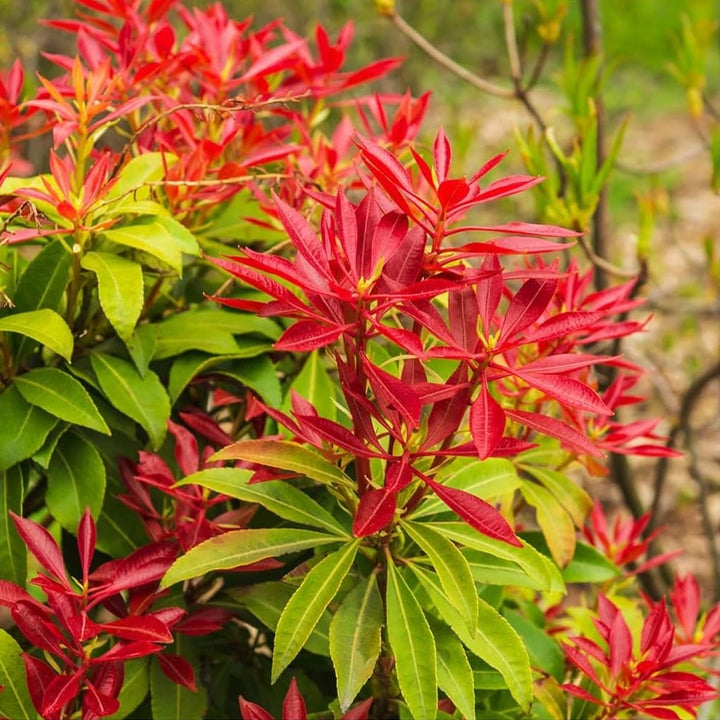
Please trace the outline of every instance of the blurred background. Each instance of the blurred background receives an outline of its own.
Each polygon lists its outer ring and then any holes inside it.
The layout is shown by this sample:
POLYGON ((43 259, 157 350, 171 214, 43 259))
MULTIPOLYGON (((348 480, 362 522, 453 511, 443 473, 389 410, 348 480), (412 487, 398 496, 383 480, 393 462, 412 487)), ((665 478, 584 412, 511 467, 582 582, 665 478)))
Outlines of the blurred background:
MULTIPOLYGON (((603 73, 601 87, 606 138, 613 138, 625 120, 628 124, 617 165, 611 176, 605 214, 607 235, 604 259, 629 274, 638 270, 639 249, 646 264, 647 278, 641 290, 653 319, 643 334, 622 344, 625 357, 649 370, 641 391, 649 398, 640 409, 644 416, 662 415, 660 428, 686 456, 666 462, 651 458, 631 458, 627 464, 614 465, 608 478, 580 480, 609 510, 656 511, 655 522, 667 526, 658 550, 686 549, 674 566, 695 573, 703 584, 707 600, 720 598, 720 329, 718 235, 720 212, 717 190, 720 141, 711 140, 720 120, 717 0, 596 0, 568 0, 564 17, 558 0, 513 0, 519 62, 530 71, 544 49, 537 31, 539 16, 546 18, 546 32, 552 32, 552 17, 562 18, 562 40, 548 50, 538 80, 529 93, 534 108, 566 147, 572 144, 572 110, 563 91, 565 42, 579 55, 587 46, 582 17, 589 9, 597 12, 596 43, 602 52, 603 73), (696 76, 693 87, 702 89, 702 98, 670 68, 672 64, 696 76)), ((534 122, 522 102, 483 92, 430 58, 390 19, 379 14, 372 0, 224 0, 221 5, 237 20, 253 14, 256 28, 279 16, 300 35, 311 34, 319 21, 334 35, 349 20, 355 24, 355 37, 346 65, 351 69, 386 56, 405 56, 403 67, 372 88, 363 87, 359 91, 433 93, 421 140, 427 142, 442 123, 453 145, 455 174, 471 174, 489 157, 510 148, 503 173, 524 172, 516 132, 524 134, 534 122)), ((494 86, 512 89, 501 0, 397 0, 395 8, 403 20, 442 53, 494 86)), ((7 68, 19 56, 30 79, 36 71, 50 76, 56 71, 40 52, 72 52, 67 36, 40 23, 40 18, 69 18, 77 7, 73 0, 0 0, 0 67, 7 68)), ((528 196, 498 206, 507 219, 534 220, 533 200, 528 196)), ((47 148, 35 147, 29 151, 35 166, 42 167, 47 148)), ((186 6, 206 6, 210 3, 188 0, 186 6)))

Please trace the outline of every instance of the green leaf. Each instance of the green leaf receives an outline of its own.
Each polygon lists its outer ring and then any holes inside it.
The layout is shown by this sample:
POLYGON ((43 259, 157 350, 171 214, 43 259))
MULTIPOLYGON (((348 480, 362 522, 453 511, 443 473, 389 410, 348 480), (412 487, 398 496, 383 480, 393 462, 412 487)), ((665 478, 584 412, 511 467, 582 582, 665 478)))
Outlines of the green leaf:
POLYGON ((281 389, 277 374, 277 369, 266 354, 239 362, 233 363, 229 366, 220 366, 214 371, 222 376, 230 378, 254 391, 273 407, 278 407, 282 400, 281 389))
POLYGON ((289 441, 257 439, 240 441, 228 446, 211 456, 210 460, 244 460, 300 474, 325 484, 339 484, 349 487, 353 487, 354 483, 341 469, 328 461, 315 450, 289 441))
MULTIPOLYGON (((170 153, 160 152, 148 152, 134 157, 121 168, 117 181, 108 192, 107 199, 118 201, 111 204, 112 208, 126 201, 145 200, 151 196, 150 189, 144 184, 150 181, 158 181, 164 178, 166 171, 177 163, 178 158, 170 153)), ((125 208, 122 212, 129 212, 125 208)))
POLYGON ((192 232, 180 222, 166 213, 151 213, 152 217, 144 217, 139 219, 136 224, 141 224, 150 225, 159 224, 165 231, 175 242, 180 249, 182 253, 189 255, 196 256, 200 255, 200 248, 196 239, 192 232))
POLYGON ((31 456, 42 447, 49 433, 57 423, 56 418, 26 401, 15 386, 11 385, 0 396, 0 459, 0 472, 5 471, 18 462, 31 456))
POLYGON ((99 301, 105 315, 121 339, 128 342, 140 316, 143 305, 143 280, 142 269, 139 263, 113 253, 91 251, 85 254, 81 261, 82 267, 93 272, 97 276, 99 301))
POLYGON ((105 468, 99 453, 92 444, 80 436, 71 432, 65 434, 59 441, 48 468, 48 482, 45 499, 48 508, 57 521, 66 529, 74 534, 86 507, 90 507, 93 517, 98 517, 102 508, 106 484, 105 468))
POLYGON ((148 434, 153 448, 157 450, 161 446, 166 433, 166 424, 170 414, 170 405, 168 397, 157 375, 149 369, 143 378, 133 365, 122 359, 99 352, 93 352, 90 357, 92 366, 104 394, 116 409, 139 423, 148 434))
POLYGON ((528 652, 532 666, 552 676, 561 683, 566 669, 564 655, 557 642, 542 629, 515 610, 504 610, 503 615, 522 638, 528 652))
POLYGON ((30 698, 23 661, 21 657, 22 651, 17 642, 4 630, 0 629, 0 686, 5 688, 0 692, 0 715, 16 720, 34 720, 38 717, 30 698))
POLYGON ((76 425, 80 425, 105 434, 111 434, 109 429, 90 396, 81 383, 67 372, 51 367, 39 367, 15 378, 15 384, 20 392, 27 401, 60 419, 76 425))
POLYGON ((156 219, 149 223, 138 222, 103 231, 102 237, 114 243, 148 253, 173 269, 178 275, 182 275, 182 243, 178 242, 156 219))
MULTIPOLYGON (((24 543, 16 531, 9 512, 12 511, 21 516, 24 493, 24 479, 20 466, 17 465, 0 474, 0 568, 2 568, 2 579, 7 580, 24 587, 27 579, 27 549, 24 543)), ((0 707, 2 697, 0 694, 0 707)))
POLYGON ((576 537, 575 528, 571 518, 557 499, 543 487, 531 482, 525 482, 521 487, 521 492, 526 502, 535 508, 537 521, 545 537, 553 558, 561 568, 566 566, 571 560, 575 551, 576 537))
POLYGON ((363 686, 372 674, 376 661, 381 649, 381 630, 383 623, 383 610, 382 599, 378 590, 375 574, 371 574, 345 597, 333 617, 330 627, 330 652, 337 679, 338 700, 343 713, 348 709, 363 686))
MULTIPOLYGON (((337 409, 333 401, 336 394, 336 387, 328 375, 319 352, 315 350, 309 354, 300 372, 293 381, 290 388, 313 405, 317 409, 320 416, 326 418, 335 420, 337 415, 337 409)), ((282 409, 287 413, 290 409, 291 392, 288 392, 283 403, 282 409)))
POLYGON ((529 574, 515 562, 499 558, 487 553, 472 549, 464 548, 462 552, 468 563, 474 579, 478 583, 486 585, 495 585, 504 586, 511 585, 538 590, 547 590, 547 574, 540 578, 535 574, 529 574))
MULTIPOLYGON (((476 458, 458 458, 452 462, 438 473, 436 479, 444 485, 467 492, 483 499, 500 496, 516 489, 521 486, 521 481, 514 466, 509 460, 501 458, 491 458, 481 461, 476 458)), ((431 495, 418 506, 417 510, 412 513, 412 518, 415 519, 446 511, 447 507, 437 496, 431 495)))
POLYGON ((397 677, 401 692, 415 720, 434 720, 437 713, 437 662, 435 642, 427 620, 416 598, 392 563, 388 563, 387 571, 386 611, 388 640, 395 658, 397 677))
MULTIPOLYGON (((232 588, 227 591, 241 606, 245 607, 266 626, 274 631, 281 615, 297 588, 289 583, 280 581, 271 581, 238 588, 232 588)), ((327 657, 329 653, 329 640, 330 612, 324 611, 303 648, 309 651, 327 657)))
MULTIPOLYGON (((236 350, 230 355, 209 355, 205 353, 189 351, 182 354, 172 363, 169 376, 168 391, 173 405, 176 403, 182 392, 193 378, 217 366, 226 363, 236 363, 236 361, 262 355, 271 349, 271 344, 263 340, 254 340, 249 343, 243 343, 243 351, 239 353, 239 344, 236 340, 236 350)), ((261 391, 259 387, 253 388, 265 399, 268 392, 274 395, 274 390, 267 387, 261 391)), ((263 358, 263 365, 271 364, 268 358, 263 358)), ((274 401, 268 400, 271 404, 275 405, 274 401)))
POLYGON ((42 249, 29 264, 22 275, 16 291, 13 297, 13 301, 17 312, 31 311, 45 308, 58 311, 63 300, 65 289, 69 283, 72 263, 72 255, 64 243, 60 239, 51 242, 42 249))
POLYGON ((454 633, 444 624, 435 621, 430 623, 437 649, 438 685, 455 705, 465 720, 474 720, 475 716, 474 676, 463 645, 454 633))
POLYGON ((438 576, 446 594, 465 621, 471 634, 474 634, 478 611, 478 598, 474 580, 467 561, 455 544, 428 525, 420 523, 401 522, 401 526, 428 557, 438 576))
POLYGON ((336 594, 343 580, 351 568, 361 541, 357 539, 324 558, 308 572, 303 581, 286 606, 278 622, 276 630, 273 651, 271 682, 274 683, 282 672, 295 657, 307 640, 322 614, 336 594))
POLYGON ((468 547, 517 564, 527 575, 537 582, 542 583, 542 589, 550 591, 564 591, 565 587, 560 573, 557 567, 531 544, 526 544, 521 548, 515 547, 503 542, 488 537, 465 523, 457 522, 433 523, 433 528, 452 541, 468 547))
POLYGON ((205 688, 199 680, 198 662, 192 643, 192 639, 180 634, 176 634, 174 643, 169 646, 169 652, 182 656, 194 666, 198 690, 194 692, 174 682, 163 673, 156 658, 151 658, 150 675, 150 683, 152 716, 153 720, 202 720, 205 716, 207 709, 207 696, 205 688))
POLYGON ((163 587, 216 570, 225 570, 246 565, 268 558, 301 551, 321 545, 341 542, 342 538, 308 530, 276 528, 278 529, 247 529, 231 531, 209 539, 193 547, 183 556, 177 559, 169 569, 161 583, 163 587))
POLYGON ((585 490, 564 473, 548 468, 522 464, 521 468, 541 483, 561 504, 571 517, 577 528, 582 528, 586 518, 592 507, 593 500, 585 490))
POLYGON ((149 541, 138 521, 138 515, 106 491, 106 496, 103 506, 103 511, 97 521, 97 548, 112 557, 117 558, 126 556, 149 541))
POLYGON ((532 675, 527 651, 519 636, 509 623, 491 606, 480 598, 476 634, 472 636, 463 619, 445 596, 437 576, 413 564, 409 566, 428 593, 443 619, 468 649, 501 673, 511 694, 522 709, 527 710, 532 702, 532 675))
POLYGON ((138 707, 145 698, 149 689, 149 658, 136 658, 124 662, 124 679, 122 688, 118 698, 120 705, 119 710, 106 718, 106 720, 122 720, 138 707))
POLYGON ((247 484, 254 472, 243 468, 210 468, 188 475, 175 485, 178 487, 191 484, 196 484, 222 494, 248 502, 259 504, 284 519, 301 524, 319 528, 344 537, 349 537, 348 533, 332 515, 308 495, 284 480, 277 480, 254 484, 247 484))
POLYGON ((137 327, 131 336, 125 342, 126 348, 132 360, 140 375, 144 377, 156 351, 157 345, 157 340, 151 325, 142 325, 137 327))
POLYGON ((73 339, 71 331, 64 320, 54 311, 50 309, 41 309, 25 312, 12 314, 0 319, 0 332, 11 332, 23 335, 46 347, 70 362, 73 350, 73 339))
POLYGON ((66 422, 58 422, 48 435, 42 447, 31 456, 32 460, 43 468, 47 469, 58 442, 62 436, 72 425, 66 422))

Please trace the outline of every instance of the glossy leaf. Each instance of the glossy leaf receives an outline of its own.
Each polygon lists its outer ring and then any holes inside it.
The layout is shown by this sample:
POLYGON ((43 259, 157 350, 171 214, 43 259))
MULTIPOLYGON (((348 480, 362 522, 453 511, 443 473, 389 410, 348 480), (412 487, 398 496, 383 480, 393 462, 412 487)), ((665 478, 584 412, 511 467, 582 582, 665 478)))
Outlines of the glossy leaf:
POLYGON ((437 663, 435 642, 427 620, 416 598, 393 564, 389 564, 387 573, 386 616, 388 638, 395 660, 396 671, 401 693, 415 720, 434 720, 437 713, 437 663))
POLYGON ((394 493, 384 489, 371 488, 361 496, 353 523, 353 536, 358 537, 364 537, 378 532, 392 521, 396 508, 396 498, 394 493))
POLYGON ((545 537, 553 558, 562 569, 570 562, 575 552, 576 538, 575 528, 571 518, 557 499, 543 487, 527 481, 521 487, 521 492, 526 502, 535 508, 537 521, 545 537))
POLYGON ((281 673, 295 657, 307 640, 322 614, 337 592, 343 580, 351 569, 360 542, 357 540, 346 545, 323 559, 308 572, 303 581, 286 606, 278 622, 274 642, 271 681, 275 682, 281 673))
POLYGON ((410 567, 428 593, 443 619, 468 649, 501 673, 512 696, 523 709, 528 709, 532 700, 532 676, 527 651, 518 635, 509 623, 488 603, 480 598, 476 634, 472 636, 462 618, 445 596, 436 575, 412 564, 410 567))
POLYGON ((439 578, 446 595, 464 619, 471 634, 475 634, 475 625, 478 613, 478 598, 474 580, 469 565, 455 544, 434 529, 432 525, 421 523, 401 522, 403 529, 428 557, 439 578))
POLYGON ((84 254, 81 261, 82 267, 93 272, 97 277, 99 301, 105 315, 121 339, 128 342, 140 316, 143 305, 143 279, 141 266, 136 262, 114 253, 91 251, 84 254))
POLYGON ((165 587, 180 581, 201 576, 213 570, 225 570, 250 564, 257 561, 300 551, 322 545, 341 542, 342 538, 308 530, 276 528, 278 529, 253 529, 230 531, 198 544, 173 563, 160 584, 165 587))
POLYGON ((240 468, 209 468, 187 476, 175 486, 180 487, 190 484, 196 484, 222 494, 237 498, 246 502, 257 503, 284 519, 318 528, 347 537, 348 533, 332 515, 308 495, 284 480, 278 480, 248 485, 248 481, 252 476, 252 471, 240 468))
POLYGON ((478 456, 482 461, 491 455, 503 437, 506 420, 505 412, 500 405, 492 396, 487 387, 487 383, 484 383, 480 393, 471 406, 470 417, 470 428, 473 440, 478 452, 478 456))
POLYGON ((165 675, 175 683, 193 692, 197 692, 197 685, 194 670, 190 662, 177 654, 164 652, 156 655, 156 659, 165 675))
POLYGON ((12 513, 12 517, 17 531, 30 551, 44 570, 64 585, 69 586, 66 575, 65 566, 61 551, 57 543, 47 529, 33 521, 12 513))
POLYGON ((59 441, 48 466, 48 486, 45 495, 45 501, 54 518, 67 530, 74 534, 87 506, 96 518, 100 513, 105 495, 105 467, 99 453, 92 444, 78 435, 66 433, 59 441))
POLYGON ((104 393, 113 405, 124 414, 138 422, 148 434, 154 449, 160 448, 166 433, 166 423, 170 413, 169 399, 157 375, 149 370, 143 378, 133 365, 122 359, 104 353, 94 352, 90 356, 93 369, 104 393))
POLYGON ((105 434, 110 434, 110 430, 89 394, 81 384, 68 373, 53 367, 41 367, 19 376, 15 379, 15 384, 25 400, 58 418, 76 425, 80 425, 105 434))
POLYGON ((437 650, 438 685, 461 713, 466 720, 473 720, 475 716, 475 698, 473 673, 464 648, 457 636, 445 625, 438 622, 432 622, 431 627, 437 650))
POLYGON ((128 247, 149 254, 174 270, 178 275, 182 275, 182 245, 170 235, 164 227, 158 222, 142 223, 128 224, 118 228, 105 230, 102 235, 105 239, 122 246, 128 247))
POLYGON ((35 720, 37 714, 30 698, 22 655, 22 650, 15 640, 4 630, 0 628, 0 685, 3 689, 0 693, 0 715, 15 720, 35 720))
POLYGON ((31 339, 37 343, 46 347, 70 362, 74 346, 72 334, 66 322, 53 310, 45 308, 21 313, 17 313, 0 318, 0 332, 6 332, 17 333, 31 339))
POLYGON ((342 485, 353 486, 351 479, 339 468, 328 461, 315 450, 288 441, 274 440, 243 440, 228 446, 213 455, 210 460, 243 460, 296 473, 326 484, 338 483, 342 485))
MULTIPOLYGON (((152 658, 150 669, 150 685, 152 714, 153 720, 202 720, 207 710, 207 697, 205 689, 201 684, 195 693, 170 679, 163 670, 157 658, 152 658)), ((180 656, 193 665, 197 662, 191 639, 178 634, 174 643, 170 648, 173 653, 180 656)))
POLYGON ((383 623, 383 606, 381 597, 377 587, 376 576, 372 574, 345 596, 333 617, 330 627, 330 652, 337 679, 338 700, 342 711, 346 711, 372 674, 381 648, 381 630, 383 623))
POLYGON ((17 465, 0 474, 0 568, 3 568, 2 578, 23 586, 27 579, 27 548, 15 530, 10 514, 11 511, 18 515, 22 514, 22 507, 24 495, 24 480, 21 468, 17 465))
POLYGON ((33 259, 24 270, 13 298, 14 305, 18 312, 37 310, 43 308, 58 311, 66 288, 69 281, 72 262, 72 256, 67 247, 61 240, 55 240, 46 245, 33 259))

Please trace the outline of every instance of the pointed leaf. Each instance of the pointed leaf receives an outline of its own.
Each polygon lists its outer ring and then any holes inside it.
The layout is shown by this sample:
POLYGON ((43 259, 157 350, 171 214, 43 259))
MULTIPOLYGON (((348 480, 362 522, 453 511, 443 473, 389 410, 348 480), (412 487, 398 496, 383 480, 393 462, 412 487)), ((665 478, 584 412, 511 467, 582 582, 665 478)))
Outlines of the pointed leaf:
POLYGON ((372 674, 381 648, 381 630, 383 623, 383 604, 377 587, 376 576, 372 574, 352 590, 343 600, 333 617, 330 627, 330 652, 337 679, 338 700, 342 711, 346 711, 372 674))
POLYGON ((237 498, 246 502, 257 503, 284 519, 318 528, 347 537, 347 532, 332 515, 308 495, 284 480, 277 480, 248 485, 248 481, 252 476, 252 471, 239 468, 209 468, 187 476, 177 483, 176 488, 191 484, 196 484, 222 494, 237 498))
POLYGON ((21 466, 17 465, 0 474, 0 565, 3 579, 24 586, 27 579, 27 549, 24 543, 15 530, 10 513, 11 511, 19 515, 22 511, 22 507, 24 495, 24 481, 21 466))
POLYGON ((306 359, 300 372, 293 381, 283 403, 282 408, 285 412, 289 412, 290 406, 291 391, 293 390, 315 407, 321 417, 332 420, 336 419, 337 412, 333 399, 336 393, 335 386, 331 380, 323 364, 321 356, 317 351, 312 351, 306 359))
POLYGON ((453 543, 428 524, 408 522, 402 522, 402 527, 428 557, 439 578, 446 595, 464 619, 471 635, 474 635, 478 612, 478 598, 474 580, 467 561, 453 543))
POLYGON ((316 451, 293 442, 277 440, 245 440, 229 445, 213 455, 210 460, 243 460, 296 473, 306 476, 324 484, 330 484, 337 483, 348 486, 355 486, 350 478, 339 468, 328 461, 316 451))
MULTIPOLYGON (((152 659, 150 671, 150 684, 152 716, 153 720, 201 720, 205 717, 208 702, 205 688, 201 685, 193 692, 169 677, 163 670, 157 657, 152 659)), ((185 659, 192 667, 197 665, 196 653, 193 648, 192 639, 177 634, 175 642, 170 648, 173 654, 185 659)))
POLYGON ((90 251, 83 255, 81 262, 82 267, 93 272, 97 278, 99 300, 104 313, 121 339, 127 341, 131 336, 142 311, 143 303, 143 279, 141 266, 136 262, 113 253, 90 251))
POLYGON ((120 245, 142 251, 158 259, 175 271, 178 275, 182 275, 182 256, 183 244, 179 242, 157 221, 146 223, 129 224, 118 228, 104 230, 102 237, 120 245))
POLYGON ((592 508, 593 501, 589 494, 566 474, 555 470, 537 465, 522 464, 518 466, 539 481, 556 498, 571 517, 577 528, 581 529, 592 508))
POLYGON ((531 386, 539 390, 548 396, 555 399, 564 406, 577 408, 584 411, 601 415, 612 415, 613 412, 603 401, 597 393, 585 384, 575 379, 564 375, 527 372, 522 369, 517 369, 512 372, 531 386))
POLYGON ((271 682, 275 682, 281 673, 295 657, 307 640, 324 611, 337 592, 343 580, 350 570, 361 542, 357 540, 348 544, 326 557, 311 569, 286 606, 278 622, 274 641, 271 682))
POLYGON ((147 431, 154 449, 159 449, 166 434, 166 423, 170 414, 170 406, 168 397, 157 375, 149 370, 143 378, 133 365, 122 359, 99 352, 93 352, 90 357, 92 366, 103 392, 116 408, 139 423, 147 431))
POLYGON ((525 282, 514 296, 506 313, 501 332, 500 341, 508 340, 514 335, 524 330, 540 317, 550 301, 557 285, 557 280, 540 281, 533 278, 525 282))
POLYGON ((437 649, 438 675, 438 684, 466 720, 473 720, 475 716, 475 693, 473 673, 464 648, 457 636, 445 625, 434 621, 431 626, 437 649))
POLYGON ((139 658, 123 662, 124 680, 118 699, 120 706, 119 710, 108 717, 107 720, 122 720, 130 714, 146 697, 149 687, 149 675, 148 658, 139 658))
POLYGON ((310 352, 333 343, 346 331, 354 327, 353 325, 327 325, 311 320, 300 320, 289 327, 276 342, 274 346, 277 350, 281 350, 289 352, 310 352))
POLYGON ((20 312, 46 308, 57 311, 60 307, 63 295, 69 281, 72 262, 72 256, 67 247, 61 240, 54 240, 49 243, 33 258, 24 271, 13 296, 13 300, 16 310, 20 312))
POLYGON ((54 416, 71 423, 89 428, 110 435, 110 430, 89 394, 79 382, 68 373, 53 367, 36 368, 25 374, 16 377, 15 384, 22 395, 27 401, 54 416))
POLYGON ((353 535, 360 538, 377 532, 386 526, 392 521, 396 508, 396 494, 385 489, 372 489, 367 491, 361 496, 353 523, 353 535))
POLYGON ((278 529, 252 529, 231 531, 212 538, 195 546, 184 555, 174 562, 163 578, 161 585, 165 587, 187 579, 201 576, 213 570, 225 570, 250 564, 256 561, 301 551, 321 545, 341 542, 342 538, 308 530, 276 528, 278 529))
POLYGON ((416 598, 394 565, 390 563, 387 568, 387 584, 386 607, 388 640, 395 658, 396 670, 401 693, 415 720, 434 720, 437 713, 437 663, 435 642, 427 620, 416 598))
POLYGON ((478 451, 478 455, 481 460, 488 458, 496 448, 502 439, 504 433, 506 420, 505 412, 498 402, 493 398, 488 389, 487 382, 483 382, 481 392, 471 406, 470 417, 470 428, 474 444, 478 451))
POLYGON ((42 568, 47 571, 53 578, 58 580, 65 586, 69 587, 66 575, 65 566, 61 551, 52 535, 42 526, 28 519, 20 517, 14 513, 11 513, 16 528, 29 550, 37 560, 42 568))
POLYGON ((184 658, 174 653, 161 653, 156 656, 158 662, 163 673, 171 680, 177 684, 193 692, 197 692, 197 687, 194 670, 190 662, 184 658))
POLYGON ((298 688, 295 677, 292 677, 290 684, 282 704, 282 717, 286 720, 307 720, 307 711, 304 699, 298 688))
POLYGON ((40 309, 21 313, 17 313, 0 318, 0 332, 7 332, 18 333, 35 341, 63 357, 67 362, 71 362, 74 343, 71 331, 62 317, 52 310, 48 309, 40 309))
POLYGON ((35 720, 37 714, 30 697, 22 655, 22 650, 15 640, 4 630, 0 629, 0 685, 3 689, 0 693, 0 715, 16 720, 35 720))

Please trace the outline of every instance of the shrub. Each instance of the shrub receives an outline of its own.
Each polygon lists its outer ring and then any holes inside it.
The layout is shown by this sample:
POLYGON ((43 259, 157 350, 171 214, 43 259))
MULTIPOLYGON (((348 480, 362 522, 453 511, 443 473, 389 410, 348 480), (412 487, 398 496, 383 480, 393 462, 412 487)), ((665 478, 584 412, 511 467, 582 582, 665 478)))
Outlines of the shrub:
POLYGON ((540 176, 495 176, 501 153, 468 178, 452 175, 452 144, 440 128, 427 152, 416 140, 429 97, 373 95, 340 102, 335 96, 388 74, 400 60, 381 60, 355 71, 343 69, 353 25, 332 40, 320 25, 308 41, 277 21, 259 29, 229 18, 220 4, 193 10, 171 0, 123 2, 80 0, 77 19, 50 20, 50 26, 74 34, 78 54, 50 56, 59 73, 28 92, 19 62, 0 78, 2 173, 0 467, 2 473, 0 605, 8 607, 14 626, 0 633, 0 713, 10 718, 91 718, 309 717, 627 717, 638 711, 657 718, 684 718, 716 695, 703 664, 717 643, 720 608, 702 615, 694 579, 678 579, 668 603, 639 596, 622 565, 645 557, 644 521, 609 524, 571 472, 602 473, 604 452, 670 456, 650 418, 625 424, 612 417, 616 407, 640 402, 631 390, 642 370, 603 347, 642 328, 645 322, 619 318, 640 305, 631 282, 599 289, 570 253, 577 231, 527 221, 475 224, 476 207, 523 192, 542 182, 540 176), (42 137, 50 141, 48 172, 33 175, 22 151, 42 137), (562 598, 575 583, 589 588, 576 605, 562 598), (609 369, 613 381, 603 384, 597 368, 609 369))

